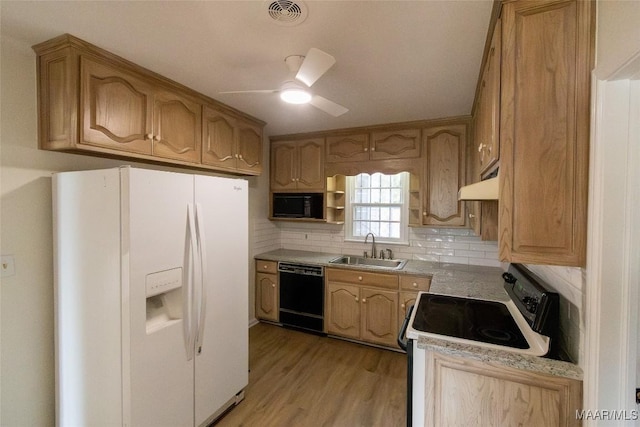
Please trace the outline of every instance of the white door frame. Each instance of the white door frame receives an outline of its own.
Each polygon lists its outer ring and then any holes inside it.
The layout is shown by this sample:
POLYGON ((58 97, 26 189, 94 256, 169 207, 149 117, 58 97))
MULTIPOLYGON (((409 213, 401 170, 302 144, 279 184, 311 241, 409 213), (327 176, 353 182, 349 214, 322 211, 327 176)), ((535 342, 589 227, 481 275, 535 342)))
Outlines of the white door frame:
MULTIPOLYGON (((593 79, 593 104, 589 204, 589 232, 586 289, 586 330, 584 392, 584 409, 590 411, 612 411, 628 420, 636 418, 638 413, 635 401, 635 388, 640 382, 639 357, 640 329, 638 325, 640 298, 640 164, 640 51, 631 60, 603 80, 593 79)), ((613 418, 602 416, 584 422, 589 426, 603 425, 613 418)))

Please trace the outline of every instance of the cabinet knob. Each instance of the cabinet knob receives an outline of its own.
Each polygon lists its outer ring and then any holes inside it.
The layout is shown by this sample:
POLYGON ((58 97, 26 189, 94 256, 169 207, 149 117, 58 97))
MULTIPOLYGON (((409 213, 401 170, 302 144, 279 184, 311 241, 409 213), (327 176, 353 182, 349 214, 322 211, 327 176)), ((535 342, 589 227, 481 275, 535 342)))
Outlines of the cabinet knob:
POLYGON ((276 287, 275 283, 272 283, 272 287, 275 288, 276 287))
POLYGON ((481 152, 483 148, 483 144, 481 142, 478 147, 478 152, 481 152))
POLYGON ((160 141, 161 137, 156 135, 153 137, 153 140, 158 141, 160 141))
POLYGON ((291 181, 294 182, 297 180, 294 178, 292 178, 291 181))
POLYGON ((238 159, 242 160, 243 158, 244 157, 240 154, 236 155, 238 156, 238 159))
POLYGON ((357 297, 355 297, 355 301, 358 302, 359 300, 359 298, 357 297))
POLYGON ((470 219, 472 219, 476 217, 476 215, 474 214, 470 214, 468 215, 470 219))
POLYGON ((358 280, 361 281, 363 280, 363 277, 362 276, 358 276, 358 280))
POLYGON ((363 298, 362 301, 362 303, 366 303, 366 298, 363 298))
POLYGON ((371 151, 375 151, 375 147, 371 147, 371 151))
POLYGON ((367 146, 366 148, 365 146, 364 151, 367 152, 368 150, 367 146))
POLYGON ((264 265, 263 267, 265 270, 268 269, 268 265, 264 265))
POLYGON ((417 287, 419 285, 415 282, 413 282, 412 285, 413 287, 417 287))
POLYGON ((405 309, 403 308, 405 308, 405 304, 403 303, 401 304, 401 308, 405 309))
POLYGON ((427 212, 425 211, 423 211, 423 216, 427 216, 427 212))
POLYGON ((152 140, 153 140, 153 135, 151 134, 147 134, 146 137, 147 139, 152 140))

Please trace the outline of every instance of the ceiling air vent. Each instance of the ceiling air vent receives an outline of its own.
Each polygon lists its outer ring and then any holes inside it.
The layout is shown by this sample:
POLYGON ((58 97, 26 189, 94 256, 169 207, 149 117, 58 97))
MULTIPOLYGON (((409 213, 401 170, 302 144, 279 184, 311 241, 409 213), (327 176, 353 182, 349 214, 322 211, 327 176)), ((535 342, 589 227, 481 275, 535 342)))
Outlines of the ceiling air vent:
POLYGON ((302 1, 280 0, 272 1, 274 0, 268 0, 265 2, 267 9, 267 11, 271 19, 281 26, 294 26, 300 24, 306 19, 308 11, 306 6, 302 1))

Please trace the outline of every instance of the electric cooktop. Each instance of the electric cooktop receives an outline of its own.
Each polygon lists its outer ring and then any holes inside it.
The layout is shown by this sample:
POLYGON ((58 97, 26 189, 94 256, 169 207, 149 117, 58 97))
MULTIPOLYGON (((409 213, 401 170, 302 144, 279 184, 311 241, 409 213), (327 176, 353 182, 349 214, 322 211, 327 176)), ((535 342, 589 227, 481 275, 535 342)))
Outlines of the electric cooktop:
POLYGON ((419 331, 482 342, 522 349, 530 347, 506 306, 499 302, 472 299, 432 294, 421 294, 419 302, 421 309, 416 312, 413 324, 413 328, 419 331))
POLYGON ((511 264, 507 272, 502 274, 505 291, 509 297, 504 301, 496 301, 420 292, 414 308, 408 331, 413 335, 422 335, 457 342, 462 342, 526 354, 554 357, 558 322, 558 294, 548 290, 547 285, 523 266, 518 264, 511 264))

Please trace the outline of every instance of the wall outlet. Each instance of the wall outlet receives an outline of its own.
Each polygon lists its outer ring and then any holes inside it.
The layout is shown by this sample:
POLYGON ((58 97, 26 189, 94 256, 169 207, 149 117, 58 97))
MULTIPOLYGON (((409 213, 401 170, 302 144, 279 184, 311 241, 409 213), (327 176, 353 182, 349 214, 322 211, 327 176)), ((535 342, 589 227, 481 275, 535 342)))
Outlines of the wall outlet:
POLYGON ((2 255, 0 264, 1 270, 1 277, 9 277, 15 275, 15 264, 13 255, 2 255))

